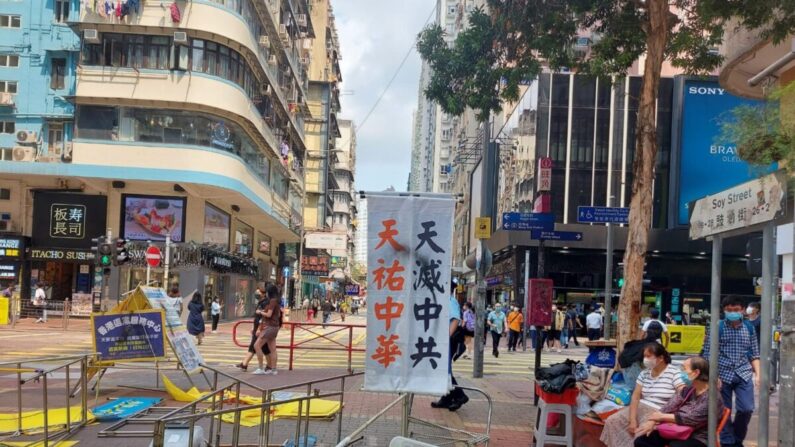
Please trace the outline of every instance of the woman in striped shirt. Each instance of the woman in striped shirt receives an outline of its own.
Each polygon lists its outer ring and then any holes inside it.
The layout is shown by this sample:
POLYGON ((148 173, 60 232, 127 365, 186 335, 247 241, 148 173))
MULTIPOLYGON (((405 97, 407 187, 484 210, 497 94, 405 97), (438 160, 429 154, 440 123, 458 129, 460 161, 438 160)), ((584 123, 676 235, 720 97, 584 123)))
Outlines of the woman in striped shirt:
POLYGON ((600 440, 608 446, 613 447, 633 447, 638 427, 646 421, 650 415, 658 411, 670 401, 685 385, 681 377, 681 371, 678 367, 671 365, 671 356, 659 342, 650 342, 644 349, 644 369, 638 377, 631 401, 629 406, 612 415, 607 419, 600 440))

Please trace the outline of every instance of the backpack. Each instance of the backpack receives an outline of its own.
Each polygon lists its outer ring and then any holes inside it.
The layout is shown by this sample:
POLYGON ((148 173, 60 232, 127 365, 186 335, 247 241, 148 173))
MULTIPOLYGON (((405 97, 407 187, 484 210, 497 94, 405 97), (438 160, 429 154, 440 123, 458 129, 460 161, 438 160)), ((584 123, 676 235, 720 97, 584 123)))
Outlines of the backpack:
POLYGON ((652 320, 649 324, 646 331, 646 341, 656 341, 662 338, 663 332, 663 327, 661 323, 656 320, 652 320))

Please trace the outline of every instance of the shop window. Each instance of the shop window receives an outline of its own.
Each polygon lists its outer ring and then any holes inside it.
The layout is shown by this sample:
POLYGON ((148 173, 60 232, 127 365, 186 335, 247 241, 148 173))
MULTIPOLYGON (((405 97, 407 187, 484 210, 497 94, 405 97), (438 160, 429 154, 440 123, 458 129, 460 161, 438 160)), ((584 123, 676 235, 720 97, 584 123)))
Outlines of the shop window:
POLYGON ((4 54, 0 54, 0 67, 19 67, 19 55, 4 54))
POLYGON ((64 89, 65 85, 66 69, 66 60, 62 58, 52 58, 51 61, 51 73, 50 88, 56 90, 64 89))
POLYGON ((54 0, 55 12, 55 21, 59 23, 64 23, 69 19, 70 1, 72 0, 54 0))

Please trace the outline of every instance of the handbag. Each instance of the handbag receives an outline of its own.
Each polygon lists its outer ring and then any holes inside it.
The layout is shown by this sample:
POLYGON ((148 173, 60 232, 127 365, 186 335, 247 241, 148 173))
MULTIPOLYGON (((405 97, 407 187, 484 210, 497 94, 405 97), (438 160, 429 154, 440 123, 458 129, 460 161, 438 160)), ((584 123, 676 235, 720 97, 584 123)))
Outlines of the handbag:
MULTIPOLYGON (((668 440, 688 440, 696 429, 694 426, 689 426, 665 422, 667 423, 662 423, 657 426, 657 430, 661 438, 668 440)), ((692 395, 695 389, 691 387, 691 388, 683 401, 674 411, 674 413, 680 409, 689 399, 692 395)))

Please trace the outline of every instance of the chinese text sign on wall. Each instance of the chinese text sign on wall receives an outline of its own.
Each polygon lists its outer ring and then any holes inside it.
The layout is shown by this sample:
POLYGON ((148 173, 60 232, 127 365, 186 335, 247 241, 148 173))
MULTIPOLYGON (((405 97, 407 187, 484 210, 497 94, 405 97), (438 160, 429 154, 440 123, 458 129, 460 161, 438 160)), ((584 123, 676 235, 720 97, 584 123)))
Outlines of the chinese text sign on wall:
POLYGON ((372 306, 372 311, 368 313, 367 349, 365 361, 365 389, 369 391, 400 392, 441 395, 448 392, 449 312, 451 269, 452 224, 455 204, 454 199, 386 196, 368 196, 368 301, 372 306))

